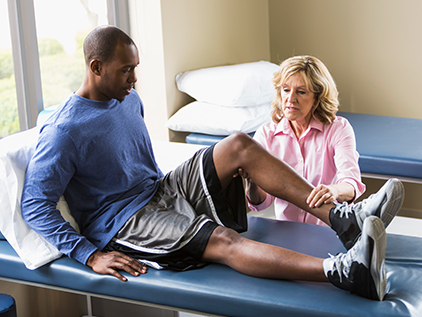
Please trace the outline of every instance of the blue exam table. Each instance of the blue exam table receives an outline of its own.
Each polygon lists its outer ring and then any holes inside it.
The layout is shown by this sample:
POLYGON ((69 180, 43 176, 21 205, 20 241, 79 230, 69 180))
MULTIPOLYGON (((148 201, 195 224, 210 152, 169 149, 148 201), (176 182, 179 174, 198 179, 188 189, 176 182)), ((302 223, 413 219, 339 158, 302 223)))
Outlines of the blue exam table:
MULTIPOLYGON (((212 264, 201 269, 184 272, 161 271, 150 269, 146 275, 135 277, 125 274, 128 278, 128 282, 122 282, 114 277, 96 274, 89 268, 67 257, 63 257, 33 271, 27 269, 6 240, 0 240, 0 279, 26 284, 142 304, 225 316, 267 316, 384 316, 422 316, 422 238, 388 234, 387 258, 386 267, 388 274, 388 293, 383 302, 372 301, 340 290, 328 283, 321 283, 269 280, 250 277, 239 273, 228 267, 212 264)), ((328 253, 336 254, 345 250, 332 230, 327 227, 253 217, 249 217, 249 229, 244 235, 255 240, 274 244, 316 256, 327 257, 328 253)))
MULTIPOLYGON (((351 124, 355 132, 357 145, 357 151, 360 153, 359 164, 363 176, 378 178, 388 178, 388 176, 394 176, 410 182, 422 183, 422 119, 403 118, 386 116, 339 112, 338 115, 347 118, 351 124), (384 177, 380 175, 388 175, 384 177)), ((191 133, 186 138, 186 142, 192 144, 199 144, 210 145, 215 143, 225 137, 195 133, 191 133)))

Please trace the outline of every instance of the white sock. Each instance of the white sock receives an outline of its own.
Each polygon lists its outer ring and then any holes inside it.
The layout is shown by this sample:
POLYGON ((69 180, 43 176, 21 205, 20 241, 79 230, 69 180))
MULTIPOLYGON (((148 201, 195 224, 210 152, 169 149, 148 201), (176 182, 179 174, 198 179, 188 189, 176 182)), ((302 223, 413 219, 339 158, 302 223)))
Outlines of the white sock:
POLYGON ((333 270, 334 262, 331 258, 326 258, 323 262, 323 267, 325 276, 328 277, 328 272, 332 271, 333 270))

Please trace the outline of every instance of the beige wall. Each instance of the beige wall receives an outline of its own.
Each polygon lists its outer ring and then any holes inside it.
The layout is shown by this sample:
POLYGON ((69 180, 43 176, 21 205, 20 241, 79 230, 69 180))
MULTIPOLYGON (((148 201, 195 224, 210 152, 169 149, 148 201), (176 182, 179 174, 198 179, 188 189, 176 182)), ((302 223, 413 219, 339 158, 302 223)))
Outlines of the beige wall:
POLYGON ((165 127, 165 123, 168 117, 167 112, 166 89, 164 67, 163 36, 161 14, 161 1, 135 0, 130 0, 129 3, 131 34, 138 47, 141 63, 137 70, 138 81, 136 85, 136 89, 140 94, 145 106, 145 117, 148 128, 153 138, 157 140, 168 140, 168 131, 165 127))
POLYGON ((174 78, 177 73, 198 68, 255 61, 269 59, 269 34, 268 11, 266 1, 256 0, 182 0, 162 0, 162 11, 164 42, 164 52, 167 94, 170 115, 185 104, 186 99, 185 95, 179 92, 176 87, 174 78))
MULTIPOLYGON (((163 0, 159 1, 139 0, 133 0, 130 4, 133 12, 139 15, 131 19, 138 25, 132 25, 133 36, 140 46, 142 63, 139 72, 137 89, 146 105, 146 119, 152 138, 164 140, 168 139, 168 131, 165 127, 166 120, 181 107, 192 100, 186 95, 179 92, 175 84, 175 75, 180 72, 205 67, 270 59, 268 10, 267 1, 257 0, 163 0), (155 77, 151 81, 150 76, 155 77)), ((174 141, 183 139, 171 133, 170 139, 174 141)))
POLYGON ((422 38, 420 34, 422 23, 420 16, 422 9, 422 2, 418 0, 364 0, 346 1, 328 0, 320 1, 298 0, 269 0, 270 37, 271 61, 277 62, 293 55, 310 54, 321 58, 331 71, 339 87, 342 109, 343 111, 416 118, 422 118, 422 109, 418 92, 422 81, 422 38))

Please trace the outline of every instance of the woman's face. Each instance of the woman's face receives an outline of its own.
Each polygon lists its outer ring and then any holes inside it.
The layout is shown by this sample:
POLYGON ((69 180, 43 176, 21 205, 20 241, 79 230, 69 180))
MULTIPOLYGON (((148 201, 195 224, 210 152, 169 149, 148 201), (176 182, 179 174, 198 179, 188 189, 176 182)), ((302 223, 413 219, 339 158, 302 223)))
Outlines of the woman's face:
POLYGON ((312 116, 311 111, 313 106, 315 102, 315 94, 307 89, 306 84, 302 77, 301 73, 297 73, 290 76, 286 81, 281 90, 282 108, 284 115, 289 121, 304 125, 308 125, 312 116))

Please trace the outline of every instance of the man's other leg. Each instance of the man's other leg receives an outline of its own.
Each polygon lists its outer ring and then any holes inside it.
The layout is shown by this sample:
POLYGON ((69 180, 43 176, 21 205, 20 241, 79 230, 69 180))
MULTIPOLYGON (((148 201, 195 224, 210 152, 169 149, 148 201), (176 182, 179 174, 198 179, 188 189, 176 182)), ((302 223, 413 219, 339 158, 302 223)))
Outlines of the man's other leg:
POLYGON ((258 242, 245 238, 233 230, 223 227, 217 227, 212 233, 202 256, 202 261, 224 264, 242 273, 256 277, 265 278, 298 280, 330 282, 337 287, 370 299, 383 300, 386 290, 387 279, 384 265, 386 250, 386 233, 382 222, 377 216, 370 216, 364 220, 362 234, 354 246, 346 253, 324 259, 314 257, 276 246, 258 242))
POLYGON ((317 258, 279 247, 251 240, 244 237, 235 231, 231 229, 219 226, 214 231, 210 237, 202 258, 206 262, 213 262, 227 265, 240 272, 249 275, 262 278, 284 279, 314 281, 322 281, 329 282, 323 271, 323 259, 317 258))

